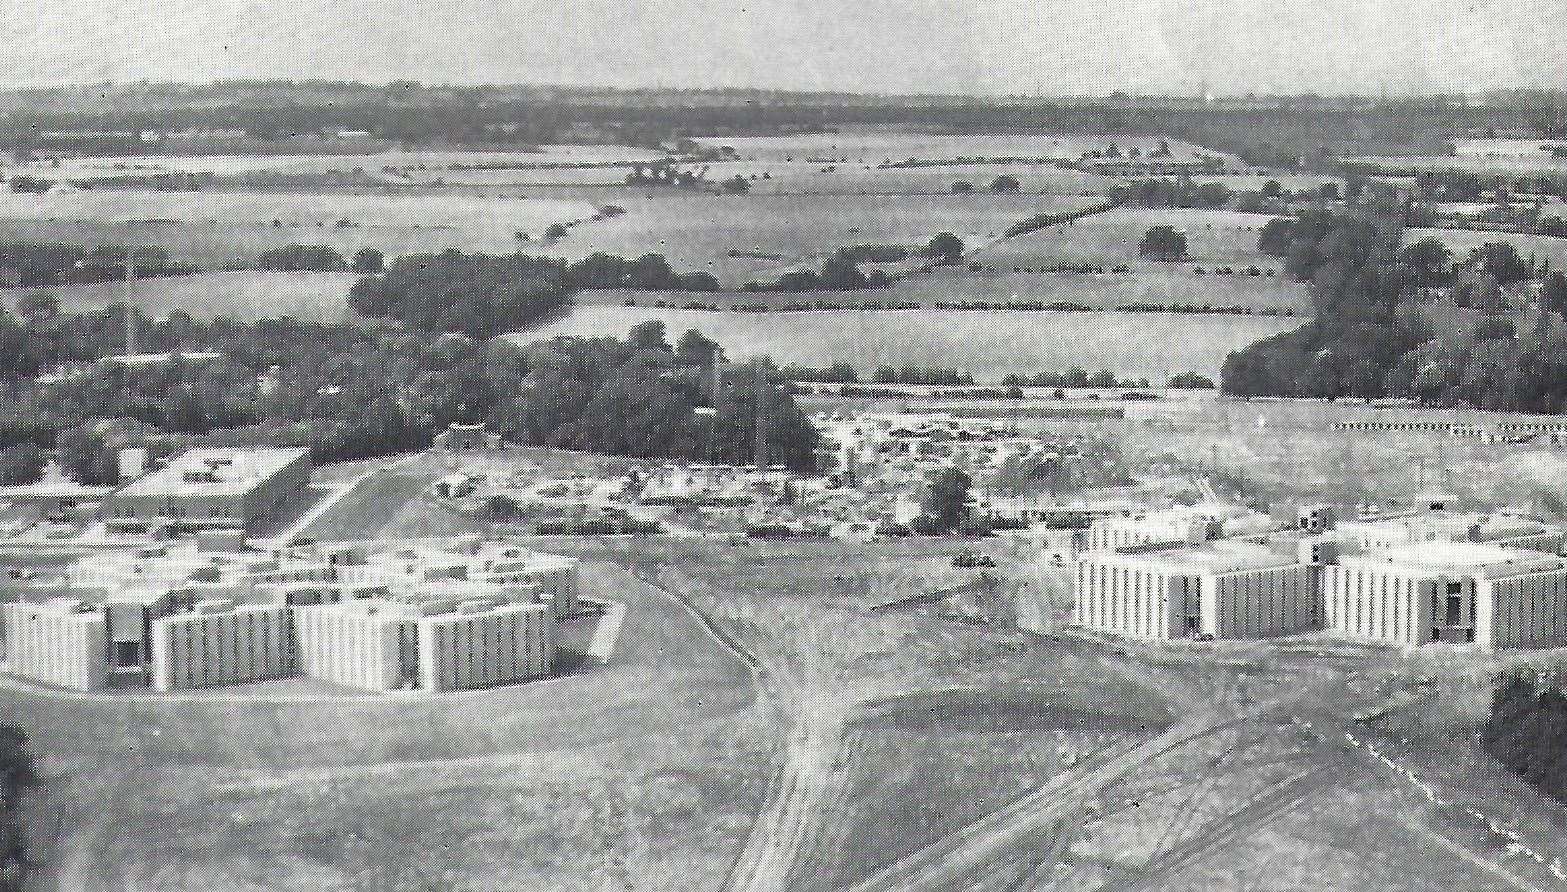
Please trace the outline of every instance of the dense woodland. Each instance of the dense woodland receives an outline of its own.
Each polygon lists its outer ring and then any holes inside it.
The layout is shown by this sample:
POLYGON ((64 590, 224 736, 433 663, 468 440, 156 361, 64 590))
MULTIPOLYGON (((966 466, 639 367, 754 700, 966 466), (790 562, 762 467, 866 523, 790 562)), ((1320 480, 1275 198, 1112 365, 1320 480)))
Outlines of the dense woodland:
POLYGON ((1311 323, 1230 354, 1223 367, 1224 391, 1241 396, 1356 397, 1404 397, 1432 405, 1556 413, 1567 411, 1567 332, 1560 319, 1567 306, 1567 278, 1501 240, 1490 242, 1461 258, 1454 258, 1443 244, 1431 238, 1400 248, 1398 222, 1319 210, 1271 222, 1260 232, 1260 249, 1284 259, 1288 275, 1311 284, 1315 312, 1311 323), (1431 310, 1448 302, 1462 310, 1456 317, 1438 317, 1431 310))
MULTIPOLYGON (((92 283, 126 278, 128 249, 122 246, 106 245, 91 248, 72 244, 11 242, 0 244, 0 286, 26 287, 92 283)), ((192 274, 198 271, 192 265, 172 261, 165 250, 155 247, 137 247, 132 256, 137 277, 155 277, 192 274)))
POLYGON ((134 315, 140 346, 146 350, 220 353, 219 359, 176 357, 169 362, 131 368, 102 358, 123 351, 126 309, 66 315, 44 301, 21 318, 0 311, 0 470, 24 479, 36 474, 38 447, 56 449, 63 468, 88 484, 112 480, 116 449, 141 445, 160 456, 194 445, 308 445, 318 460, 349 459, 423 448, 447 423, 484 421, 513 441, 628 455, 749 461, 754 452, 758 392, 768 425, 769 460, 805 469, 813 459, 815 433, 767 365, 725 365, 717 395, 718 420, 712 430, 694 407, 714 404, 711 368, 723 351, 693 331, 672 346, 642 327, 633 339, 561 339, 522 346, 503 340, 477 340, 461 334, 423 334, 383 321, 325 324, 285 318, 243 323, 225 319, 198 321, 179 311, 158 322, 134 315))

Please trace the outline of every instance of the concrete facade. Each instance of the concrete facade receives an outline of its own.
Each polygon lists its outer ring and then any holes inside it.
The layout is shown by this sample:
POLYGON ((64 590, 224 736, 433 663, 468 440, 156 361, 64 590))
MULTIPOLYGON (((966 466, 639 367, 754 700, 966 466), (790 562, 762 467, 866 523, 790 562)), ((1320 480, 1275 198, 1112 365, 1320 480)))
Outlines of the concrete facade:
POLYGON ((102 690, 108 686, 107 637, 103 613, 85 612, 81 602, 69 599, 56 599, 45 603, 9 603, 0 606, 5 636, 6 672, 43 683, 83 691, 102 690))
POLYGON ((423 617, 418 620, 419 669, 420 687, 430 691, 471 690, 540 677, 548 673, 555 655, 554 619, 548 606, 541 604, 516 604, 474 613, 459 612, 423 617))
POLYGON ((1433 641, 1475 643, 1482 648, 1567 645, 1567 562, 1554 555, 1491 544, 1431 542, 1401 547, 1379 554, 1343 558, 1338 566, 1325 567, 1325 589, 1331 626, 1349 636, 1402 644, 1418 644, 1433 641))
POLYGON ((414 641, 416 628, 413 617, 398 605, 382 605, 365 602, 349 602, 341 604, 293 608, 298 673, 304 676, 317 678, 347 686, 377 691, 387 691, 412 685, 415 677, 416 657, 414 641))
POLYGON ((1224 541, 1193 548, 1150 548, 1131 552, 1089 553, 1077 562, 1075 623, 1085 628, 1136 638, 1167 639, 1204 635, 1227 638, 1253 638, 1306 631, 1321 627, 1320 596, 1315 568, 1256 544, 1224 541))

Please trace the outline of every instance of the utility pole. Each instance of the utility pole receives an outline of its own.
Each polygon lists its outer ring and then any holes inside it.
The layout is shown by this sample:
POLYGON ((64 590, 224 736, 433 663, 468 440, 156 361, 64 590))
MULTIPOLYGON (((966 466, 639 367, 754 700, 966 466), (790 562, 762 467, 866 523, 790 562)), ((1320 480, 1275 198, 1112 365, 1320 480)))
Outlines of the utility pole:
POLYGON ((768 436, 770 401, 769 385, 766 367, 759 363, 756 367, 756 376, 754 384, 755 412, 755 463, 765 479, 767 466, 768 444, 767 440, 768 436))
POLYGON ((136 315, 132 299, 136 274, 134 255, 134 248, 127 248, 127 253, 125 267, 125 280, 128 286, 125 307, 125 352, 127 356, 135 355, 138 351, 136 324, 136 315))

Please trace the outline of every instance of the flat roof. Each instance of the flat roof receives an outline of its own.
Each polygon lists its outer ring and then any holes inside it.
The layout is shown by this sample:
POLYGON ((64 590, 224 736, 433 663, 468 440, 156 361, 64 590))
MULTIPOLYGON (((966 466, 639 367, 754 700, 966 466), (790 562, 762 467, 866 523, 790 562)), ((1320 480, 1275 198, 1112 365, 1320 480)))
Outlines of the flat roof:
POLYGON ((188 450, 171 460, 167 465, 128 484, 117 492, 121 496, 177 496, 238 494, 247 492, 300 457, 308 455, 308 448, 197 448, 188 450), (187 473, 210 473, 212 479, 196 480, 186 479, 187 473))
POLYGON ((1399 546, 1361 556, 1358 563, 1383 563, 1437 572, 1456 572, 1495 577, 1537 572, 1562 567, 1563 561, 1555 556, 1531 550, 1505 547, 1490 543, 1459 541, 1429 541, 1399 546))
POLYGON ((1234 540, 1215 540, 1193 545, 1142 551, 1098 553, 1090 553, 1087 558, 1099 563, 1157 565, 1170 571, 1197 574, 1210 573, 1215 574, 1286 567, 1300 563, 1294 555, 1282 553, 1264 545, 1253 542, 1234 540))

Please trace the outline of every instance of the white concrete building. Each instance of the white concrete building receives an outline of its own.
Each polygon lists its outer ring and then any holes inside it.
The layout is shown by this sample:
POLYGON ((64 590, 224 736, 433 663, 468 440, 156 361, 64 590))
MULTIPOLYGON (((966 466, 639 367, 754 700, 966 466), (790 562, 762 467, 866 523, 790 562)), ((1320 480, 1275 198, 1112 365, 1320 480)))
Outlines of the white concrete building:
POLYGON ((151 622, 150 661, 153 687, 161 691, 228 685, 294 675, 294 623, 289 608, 272 605, 235 605, 229 601, 202 601, 190 612, 161 617, 151 622))
POLYGON ((1149 547, 1127 551, 1090 552, 1078 560, 1076 571, 1076 603, 1073 621, 1083 628, 1146 639, 1167 639, 1205 635, 1228 638, 1263 637, 1320 628, 1321 616, 1316 569, 1265 546, 1239 541, 1214 541, 1195 546, 1149 547))
POLYGON ((1302 530, 1241 540, 1147 544, 1086 553, 1077 564, 1075 622, 1086 628, 1139 638, 1194 637, 1250 638, 1327 628, 1354 638, 1407 645, 1438 641, 1474 644, 1481 648, 1567 646, 1567 559, 1529 546, 1561 546, 1561 531, 1528 518, 1426 512, 1332 528, 1331 512, 1302 512, 1302 530))
POLYGON ((1488 543, 1432 541, 1399 546, 1385 551, 1342 557, 1337 564, 1324 567, 1324 592, 1330 627, 1350 636, 1404 644, 1417 644, 1431 641, 1472 642, 1483 648, 1567 645, 1567 562, 1558 556, 1488 543))
POLYGON ((560 619, 579 611, 578 563, 573 559, 538 553, 510 541, 466 537, 405 543, 353 543, 246 550, 227 537, 209 538, 91 556, 67 568, 60 579, 36 586, 33 602, 8 605, 3 627, 11 654, 6 670, 50 683, 87 688, 150 686, 162 690, 206 687, 301 675, 376 691, 410 688, 459 691, 548 675, 554 659, 560 619))
POLYGON ((86 691, 102 690, 108 686, 107 638, 104 615, 73 599, 57 598, 44 603, 8 603, 0 606, 5 638, 5 672, 45 684, 86 691))

